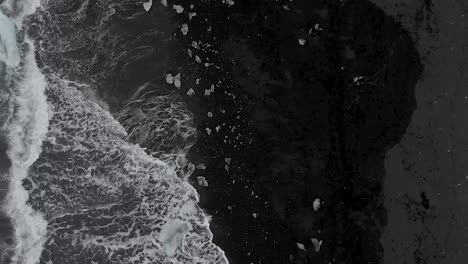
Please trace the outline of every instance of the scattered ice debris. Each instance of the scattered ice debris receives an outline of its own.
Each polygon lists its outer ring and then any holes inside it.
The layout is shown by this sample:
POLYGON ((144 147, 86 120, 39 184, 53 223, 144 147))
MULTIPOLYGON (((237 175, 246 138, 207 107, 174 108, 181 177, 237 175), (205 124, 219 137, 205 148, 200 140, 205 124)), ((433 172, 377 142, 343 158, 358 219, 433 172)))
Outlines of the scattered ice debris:
POLYGON ((167 0, 161 0, 161 4, 166 7, 167 7, 167 0))
POLYGON ((188 96, 191 96, 195 94, 195 91, 191 88, 190 88, 187 93, 188 96))
POLYGON ((166 82, 169 84, 173 84, 174 82, 174 76, 173 78, 172 73, 171 75, 170 73, 166 75, 166 82))
POLYGON ((153 0, 148 0, 148 1, 143 3, 143 7, 147 13, 148 11, 149 13, 150 8, 151 9, 153 2, 153 0))
POLYGON ((315 251, 315 252, 319 252, 320 250, 320 248, 322 244, 322 240, 318 240, 317 238, 311 238, 311 243, 312 241, 315 251))
POLYGON ((207 182, 205 177, 201 176, 198 176, 197 179, 199 186, 206 187, 208 187, 208 182, 207 182))
POLYGON ((180 29, 183 35, 187 35, 188 31, 189 31, 188 26, 185 22, 181 27, 181 29, 180 29))
POLYGON ((252 217, 256 219, 258 216, 258 214, 256 213, 252 213, 252 217))
POLYGON ((180 88, 181 86, 181 76, 179 72, 175 77, 174 75, 174 85, 176 88, 180 88))
POLYGON ((305 246, 304 245, 300 243, 296 243, 298 248, 301 250, 306 251, 305 248, 305 246))
POLYGON ((306 44, 306 40, 303 38, 299 38, 299 40, 298 41, 301 46, 304 46, 306 44))
POLYGON ((230 158, 225 158, 225 162, 229 165, 230 165, 232 159, 230 158))
POLYGON ((321 202, 320 198, 316 198, 313 203, 313 207, 314 211, 318 211, 319 210, 321 206, 321 202))
POLYGON ((208 135, 211 135, 212 130, 210 128, 206 128, 206 131, 208 135))
POLYGON ((224 167, 227 172, 229 171, 229 165, 225 165, 224 167))
POLYGON ((204 170, 206 169, 206 165, 202 163, 200 165, 199 163, 196 167, 197 169, 204 170))
POLYGON ((195 56, 195 59, 197 63, 201 63, 201 60, 199 56, 197 56, 199 55, 195 56))
POLYGON ((181 13, 185 10, 184 9, 181 5, 173 5, 173 9, 177 11, 175 12, 179 14, 181 13))
POLYGON ((197 15, 197 13, 195 12, 191 12, 188 14, 189 20, 193 20, 191 19, 197 15))
POLYGON ((208 112, 207 115, 209 118, 212 118, 213 116, 212 112, 208 112))

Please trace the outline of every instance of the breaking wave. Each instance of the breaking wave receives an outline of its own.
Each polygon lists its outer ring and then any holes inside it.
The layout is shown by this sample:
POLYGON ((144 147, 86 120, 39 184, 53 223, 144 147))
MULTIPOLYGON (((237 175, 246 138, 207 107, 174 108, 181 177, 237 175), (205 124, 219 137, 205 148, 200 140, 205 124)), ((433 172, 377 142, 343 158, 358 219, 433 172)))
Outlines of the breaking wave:
POLYGON ((42 142, 47 132, 48 122, 48 108, 45 93, 46 83, 36 64, 34 53, 34 44, 21 32, 16 31, 21 28, 21 24, 24 17, 33 13, 39 1, 6 1, 1 5, 0 18, 0 36, 1 43, 0 62, 1 76, 2 104, 9 107, 2 107, 2 132, 8 136, 8 156, 11 162, 8 191, 2 209, 12 221, 14 229, 14 247, 8 250, 8 262, 22 264, 32 264, 37 263, 42 251, 46 235, 46 229, 47 223, 40 212, 33 210, 27 203, 29 196, 22 184, 27 175, 31 165, 36 161, 40 154, 42 142))
POLYGON ((155 88, 125 105, 117 115, 118 120, 114 119, 103 101, 95 97, 91 86, 66 80, 60 73, 47 72, 44 76, 38 68, 35 58, 34 45, 21 28, 23 19, 34 12, 41 1, 6 0, 1 4, 0 21, 0 70, 1 132, 7 134, 9 139, 8 155, 12 162, 9 174, 9 190, 2 209, 13 221, 15 242, 6 263, 21 264, 51 264, 74 263, 78 264, 157 263, 228 263, 223 251, 212 242, 213 236, 209 228, 209 219, 198 206, 199 197, 196 191, 186 180, 195 168, 184 156, 196 139, 196 132, 192 124, 192 116, 174 92, 157 92, 155 88))

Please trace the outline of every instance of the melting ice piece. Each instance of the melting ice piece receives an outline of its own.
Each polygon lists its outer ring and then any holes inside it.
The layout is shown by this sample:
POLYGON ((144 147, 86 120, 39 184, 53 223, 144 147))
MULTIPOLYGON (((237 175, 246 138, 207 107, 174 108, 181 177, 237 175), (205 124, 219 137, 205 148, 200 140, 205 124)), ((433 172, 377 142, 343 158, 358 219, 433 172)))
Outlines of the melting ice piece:
POLYGON ((175 219, 172 221, 167 223, 163 226, 160 234, 159 239, 163 244, 163 248, 165 249, 167 255, 171 257, 174 256, 176 251, 178 247, 182 242, 186 233, 192 229, 191 223, 177 219, 175 219))
POLYGON ((173 5, 173 9, 176 10, 177 13, 179 14, 183 12, 184 10, 184 8, 180 5, 173 5))
POLYGON ((197 177, 197 181, 199 185, 199 186, 208 187, 208 183, 205 177, 201 176, 199 176, 197 177))
POLYGON ((191 96, 195 94, 195 91, 191 88, 190 88, 187 93, 188 96, 191 96))
POLYGON ((318 211, 319 210, 321 206, 321 202, 320 198, 316 198, 313 203, 313 205, 314 211, 318 211))
POLYGON ((151 9, 153 2, 153 0, 148 0, 148 1, 143 3, 143 6, 146 12, 147 12, 151 9))
POLYGON ((202 164, 198 164, 196 167, 197 169, 204 170, 207 168, 205 164, 201 163, 202 164))
POLYGON ((258 214, 256 213, 252 213, 252 217, 255 218, 259 217, 258 216, 258 214))
POLYGON ((187 15, 189 16, 189 20, 193 20, 191 19, 196 16, 197 13, 195 12, 191 12, 187 15))
POLYGON ((319 252, 320 250, 320 248, 322 244, 322 240, 318 240, 317 238, 311 238, 311 243, 312 241, 315 251, 315 252, 319 252))
POLYGON ((174 76, 173 78, 172 73, 171 75, 170 73, 166 75, 166 82, 169 84, 173 84, 174 82, 174 76))
POLYGON ((303 38, 299 38, 299 40, 298 41, 301 46, 304 46, 306 44, 306 40, 303 38))
POLYGON ((176 88, 180 88, 181 86, 181 76, 179 72, 175 77, 174 75, 174 85, 176 88))
POLYGON ((296 243, 298 248, 302 250, 306 251, 305 248, 305 246, 304 245, 300 243, 296 243))
POLYGON ((183 35, 187 35, 188 31, 189 31, 188 26, 185 22, 181 27, 181 29, 180 29, 183 35))

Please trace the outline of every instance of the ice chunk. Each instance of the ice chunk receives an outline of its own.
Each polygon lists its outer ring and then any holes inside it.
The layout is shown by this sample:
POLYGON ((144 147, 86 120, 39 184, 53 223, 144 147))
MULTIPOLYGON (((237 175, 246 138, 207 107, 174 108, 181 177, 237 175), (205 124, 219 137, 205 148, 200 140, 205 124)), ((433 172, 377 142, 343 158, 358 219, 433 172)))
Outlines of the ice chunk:
POLYGON ((187 15, 189 16, 189 20, 193 20, 191 19, 197 15, 197 13, 195 12, 191 12, 187 15))
POLYGON ((148 0, 148 1, 143 3, 143 6, 146 12, 147 12, 151 9, 153 2, 153 0, 148 0))
POLYGON ((174 256, 177 249, 182 242, 186 233, 193 228, 190 223, 179 219, 174 219, 163 226, 160 234, 159 239, 162 243, 167 255, 171 257, 174 256))
POLYGON ((213 116, 212 112, 208 112, 207 115, 209 118, 212 118, 213 116))
POLYGON ((322 244, 322 240, 319 241, 317 238, 311 238, 311 243, 312 241, 315 251, 315 252, 319 252, 320 250, 320 248, 322 244))
POLYGON ((225 158, 225 161, 229 166, 231 162, 231 158, 225 158))
POLYGON ((161 4, 166 7, 167 7, 167 0, 161 0, 161 4))
POLYGON ((177 11, 176 12, 180 14, 181 13, 185 10, 184 9, 181 5, 173 5, 173 9, 177 11))
POLYGON ((197 169, 204 170, 207 168, 205 164, 201 163, 202 164, 198 164, 196 167, 197 169))
POLYGON ((304 46, 306 44, 306 40, 303 38, 299 38, 299 40, 298 41, 301 46, 304 46))
POLYGON ((255 218, 259 217, 258 216, 258 214, 256 213, 252 213, 252 217, 255 218))
POLYGON ((318 211, 319 210, 321 206, 321 202, 320 198, 316 198, 313 203, 313 205, 314 211, 318 211))
POLYGON ((302 250, 306 251, 305 248, 305 246, 304 245, 300 243, 296 243, 298 248, 302 250))
POLYGON ((189 31, 188 26, 185 22, 181 27, 181 29, 180 29, 183 35, 187 35, 188 31, 189 31))
POLYGON ((197 181, 199 185, 199 186, 208 187, 208 183, 205 177, 201 176, 199 176, 198 178, 197 176, 197 181))
POLYGON ((170 73, 166 75, 166 82, 169 84, 173 84, 174 82, 174 76, 173 78, 172 73, 171 75, 170 73))
POLYGON ((179 72, 175 77, 174 75, 174 85, 176 88, 180 88, 181 86, 181 76, 179 72))
POLYGON ((195 91, 191 88, 190 88, 187 93, 187 95, 191 96, 195 94, 195 91))

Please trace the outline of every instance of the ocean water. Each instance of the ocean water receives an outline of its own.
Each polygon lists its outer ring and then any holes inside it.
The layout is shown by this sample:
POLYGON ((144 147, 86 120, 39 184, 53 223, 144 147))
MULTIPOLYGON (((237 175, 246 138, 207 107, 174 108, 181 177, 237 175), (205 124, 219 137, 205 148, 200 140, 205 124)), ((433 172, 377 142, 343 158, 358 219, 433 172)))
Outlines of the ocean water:
MULTIPOLYGON (((146 87, 142 93, 136 93, 117 115, 110 113, 105 102, 95 96, 95 84, 77 80, 72 74, 79 74, 80 67, 74 67, 72 72, 48 70, 47 62, 37 62, 35 48, 38 44, 26 34, 32 25, 27 19, 39 8, 43 15, 52 12, 37 1, 3 1, 0 14, 1 132, 5 137, 6 153, 12 164, 2 178, 9 185, 2 203, 2 212, 11 222, 12 239, 0 245, 0 262, 20 264, 105 263, 228 263, 223 251, 213 243, 209 225, 209 219, 197 205, 199 197, 194 188, 186 181, 195 167, 184 156, 196 139, 196 131, 192 124, 192 116, 175 93, 146 87)), ((47 34, 40 24, 34 24, 35 30, 47 34)), ((56 49, 61 50, 60 39, 56 39, 56 49)))

